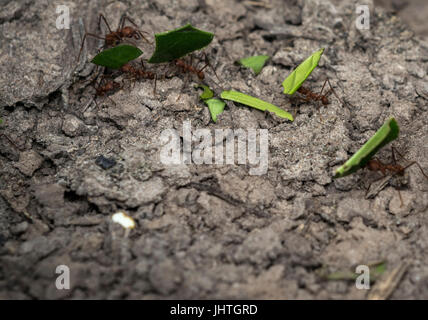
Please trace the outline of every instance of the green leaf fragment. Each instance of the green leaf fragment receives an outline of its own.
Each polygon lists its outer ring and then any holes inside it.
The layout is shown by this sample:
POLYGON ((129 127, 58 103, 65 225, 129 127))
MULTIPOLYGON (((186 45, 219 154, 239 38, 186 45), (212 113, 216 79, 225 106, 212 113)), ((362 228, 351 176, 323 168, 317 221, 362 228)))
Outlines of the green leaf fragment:
POLYGON ((225 103, 224 101, 214 98, 205 100, 204 101, 208 106, 211 116, 212 119, 215 123, 217 120, 217 116, 223 112, 226 104, 225 103))
POLYGON ((250 68, 251 68, 257 76, 260 73, 266 62, 270 57, 266 55, 257 55, 259 56, 255 56, 244 58, 239 60, 239 63, 245 67, 250 68))
POLYGON ((194 51, 199 50, 205 47, 213 40, 214 34, 209 32, 203 31, 193 27, 190 23, 184 26, 174 30, 156 34, 155 35, 156 46, 155 51, 148 62, 151 63, 159 63, 168 62, 182 57, 194 51))
POLYGON ((382 262, 375 266, 370 270, 371 274, 375 279, 380 277, 386 270, 386 263, 382 262))
MULTIPOLYGON (((343 271, 337 271, 329 274, 324 277, 328 280, 350 280, 354 281, 361 275, 354 272, 345 270, 346 271, 342 270, 343 271)), ((372 282, 379 278, 386 270, 386 263, 382 262, 379 263, 374 265, 369 266, 370 274, 370 281, 372 282)))
POLYGON ((279 117, 288 119, 291 121, 295 120, 291 114, 281 109, 274 105, 267 102, 251 96, 235 91, 223 91, 221 94, 221 98, 234 101, 263 111, 267 110, 267 111, 275 113, 279 117))
POLYGON ((302 63, 284 80, 282 84, 284 89, 283 93, 290 95, 296 92, 318 64, 319 61, 324 51, 324 47, 313 54, 309 57, 302 63))
POLYGON ((207 86, 202 84, 200 84, 195 87, 197 88, 202 88, 204 90, 200 97, 202 100, 206 100, 212 98, 214 94, 212 90, 207 86))
POLYGON ((340 167, 336 171, 334 178, 339 178, 344 177, 352 173, 365 166, 370 159, 384 146, 398 137, 399 133, 399 128, 398 124, 394 118, 389 118, 384 124, 353 156, 340 167))
POLYGON ((143 52, 138 48, 127 44, 123 44, 115 47, 104 50, 93 58, 91 62, 97 65, 114 69, 118 69, 127 63, 139 57, 143 52))

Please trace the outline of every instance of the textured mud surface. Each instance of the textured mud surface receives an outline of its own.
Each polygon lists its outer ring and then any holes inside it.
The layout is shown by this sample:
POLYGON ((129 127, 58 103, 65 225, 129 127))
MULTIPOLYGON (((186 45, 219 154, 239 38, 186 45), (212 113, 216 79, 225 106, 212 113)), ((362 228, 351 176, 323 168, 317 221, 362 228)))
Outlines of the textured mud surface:
MULTIPOLYGON (((401 208, 394 178, 372 198, 366 200, 366 187, 380 175, 363 171, 333 182, 332 172, 353 153, 391 116, 395 116, 401 127, 400 137, 393 145, 410 159, 416 160, 428 171, 428 84, 428 46, 396 17, 371 3, 371 29, 360 31, 355 28, 355 1, 271 1, 266 8, 244 2, 197 0, 143 2, 134 0, 118 2, 102 1, 10 1, 0 6, 0 117, 4 120, 0 130, 0 298, 254 298, 258 299, 309 298, 368 298, 399 267, 406 271, 386 293, 381 290, 380 297, 403 298, 428 298, 428 183, 416 166, 408 170, 407 183, 400 186, 404 204, 401 208), (239 90, 269 101, 297 115, 293 123, 230 102, 216 124, 211 123, 208 109, 200 101, 191 81, 183 88, 187 76, 157 80, 157 96, 153 95, 153 81, 135 82, 96 104, 88 104, 94 95, 94 88, 83 80, 90 78, 94 71, 89 63, 76 63, 83 29, 95 31, 99 12, 104 13, 114 28, 125 11, 148 33, 161 32, 190 22, 196 27, 214 32, 216 37, 206 51, 222 82, 218 87, 212 72, 207 69, 207 82, 219 95, 221 88, 239 90), (251 176, 247 165, 190 165, 166 166, 159 161, 161 131, 168 128, 181 129, 185 120, 191 120, 192 128, 263 128, 269 130, 269 167, 266 175, 251 176), (297 108, 281 92, 281 83, 290 70, 321 46, 327 48, 318 66, 306 83, 317 93, 327 76, 346 105, 342 106, 332 95, 328 106, 302 102, 297 108), (356 265, 385 261, 388 270, 373 285, 371 291, 357 290, 353 281, 325 279, 321 274, 355 270, 356 265), (237 59, 256 54, 269 54, 272 58, 258 77, 232 63, 237 59), (56 5, 70 5, 72 22, 70 31, 55 29, 56 5), (137 220, 137 227, 127 235, 120 226, 111 222, 111 214, 122 210, 137 220), (71 290, 56 290, 55 267, 66 264, 71 270, 71 290), (95 160, 101 155, 116 160, 113 167, 104 170, 95 160)), ((85 57, 93 56, 99 44, 94 39, 83 52, 85 57)), ((378 156, 386 162, 390 161, 390 150, 385 149, 378 156)), ((143 44, 144 58, 150 57, 153 48, 143 44)), ((173 68, 169 66, 151 66, 152 71, 173 68)))

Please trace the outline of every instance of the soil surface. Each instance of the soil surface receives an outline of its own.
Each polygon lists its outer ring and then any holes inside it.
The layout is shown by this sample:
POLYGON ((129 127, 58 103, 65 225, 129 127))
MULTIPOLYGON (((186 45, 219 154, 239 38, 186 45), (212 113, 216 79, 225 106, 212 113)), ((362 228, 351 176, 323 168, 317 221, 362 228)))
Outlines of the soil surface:
MULTIPOLYGON (((250 1, 177 0, 141 1, 21 1, 0 2, 0 13, 0 143, 0 299, 160 299, 164 298, 279 299, 428 299, 428 182, 416 166, 409 167, 404 178, 388 177, 379 182, 381 174, 362 170, 342 179, 332 180, 333 171, 361 147, 391 115, 400 124, 400 137, 391 145, 428 172, 428 43, 390 11, 365 0, 370 9, 370 30, 356 29, 358 0, 250 1), (198 78, 179 73, 172 64, 146 66, 147 70, 174 76, 158 78, 155 89, 153 80, 131 81, 113 73, 125 86, 108 97, 94 99, 95 91, 90 79, 98 72, 89 61, 103 42, 90 38, 76 63, 84 31, 105 34, 97 28, 98 13, 103 13, 114 29, 125 12, 153 39, 153 34, 191 23, 195 27, 215 33, 214 41, 204 50, 221 81, 217 80, 210 68, 205 68, 206 81, 219 97, 221 91, 233 89, 261 98, 295 114, 294 123, 229 101, 216 123, 212 122, 207 106, 199 100, 198 78), (251 165, 163 164, 160 160, 162 130, 175 128, 183 142, 182 129, 185 121, 191 121, 192 129, 269 129, 268 169, 265 175, 250 175, 251 165), (328 105, 292 99, 282 94, 282 80, 305 58, 323 46, 325 50, 319 64, 304 85, 318 93, 327 77, 344 105, 332 94, 328 105), (370 290, 358 290, 352 277, 339 276, 354 272, 357 265, 371 265, 382 262, 387 269, 372 281, 370 290), (262 53, 272 57, 258 76, 234 63, 237 59, 262 53), (55 285, 58 265, 66 265, 70 271, 70 290, 58 290, 55 285), (56 29, 57 5, 70 7, 71 29, 56 29), (119 210, 134 218, 137 227, 127 231, 111 219, 119 210), (402 205, 396 188, 401 189, 402 205)), ((386 163, 392 162, 390 145, 376 156, 386 163)), ((151 56, 154 46, 139 41, 145 60, 151 56)))

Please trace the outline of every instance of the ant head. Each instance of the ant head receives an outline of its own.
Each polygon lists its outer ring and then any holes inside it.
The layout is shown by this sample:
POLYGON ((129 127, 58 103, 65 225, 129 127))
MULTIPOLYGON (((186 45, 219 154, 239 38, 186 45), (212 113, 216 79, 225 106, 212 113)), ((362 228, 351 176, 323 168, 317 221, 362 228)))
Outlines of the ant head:
POLYGON ((324 95, 321 99, 321 101, 324 106, 328 105, 329 102, 327 97, 325 96, 324 95))
POLYGON ((114 88, 114 82, 112 81, 110 81, 106 83, 104 88, 105 88, 106 91, 111 90, 114 88))
POLYGON ((121 31, 123 37, 127 38, 131 38, 133 37, 138 40, 140 38, 138 34, 135 30, 135 29, 129 26, 125 26, 121 31))
POLYGON ((197 75, 200 80, 204 80, 205 76, 203 72, 204 71, 199 71, 197 74, 197 75))

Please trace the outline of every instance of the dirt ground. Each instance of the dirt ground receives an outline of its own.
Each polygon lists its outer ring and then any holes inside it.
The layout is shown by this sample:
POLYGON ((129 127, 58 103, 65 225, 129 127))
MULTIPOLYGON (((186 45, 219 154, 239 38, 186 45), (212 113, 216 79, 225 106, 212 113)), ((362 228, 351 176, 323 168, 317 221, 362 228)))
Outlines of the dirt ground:
MULTIPOLYGON (((387 178, 385 186, 368 200, 365 189, 381 175, 363 170, 342 179, 332 180, 334 170, 348 159, 392 115, 400 124, 400 138, 392 144, 407 158, 417 161, 428 173, 428 57, 428 45, 425 32, 404 23, 391 10, 402 12, 413 6, 399 4, 385 9, 370 2, 370 30, 356 29, 358 0, 224 1, 203 0, 115 1, 39 1, 21 0, 0 3, 0 117, 4 120, 0 128, 0 299, 207 299, 369 299, 428 299, 428 182, 416 166, 409 168, 405 179, 387 178), (186 83, 186 74, 158 80, 155 96, 152 81, 139 81, 89 105, 96 91, 86 80, 94 75, 94 66, 88 61, 101 43, 91 39, 83 51, 84 59, 76 63, 84 28, 97 33, 98 13, 103 13, 115 28, 122 14, 127 12, 143 30, 152 35, 190 23, 195 27, 215 33, 215 39, 205 50, 221 82, 206 68, 206 80, 218 97, 222 90, 234 89, 258 97, 296 114, 294 123, 230 102, 216 124, 212 122, 207 108, 199 99, 199 92, 193 88, 198 79, 186 83), (161 146, 159 138, 164 128, 180 130, 187 119, 194 129, 269 129, 269 171, 264 175, 249 175, 250 165, 164 165, 159 158, 161 146), (321 47, 326 48, 319 65, 305 83, 317 93, 328 76, 344 106, 331 94, 329 104, 294 102, 283 94, 281 83, 295 66, 321 47), (387 270, 372 283, 370 290, 357 289, 353 279, 332 280, 324 275, 354 272, 357 265, 369 265, 383 261, 387 270), (238 59, 258 54, 272 56, 258 77, 233 63, 238 59), (70 7, 71 30, 55 28, 57 5, 70 7), (138 225, 128 233, 110 218, 120 210, 133 217, 138 225), (58 290, 55 285, 59 264, 70 268, 70 290, 58 290), (116 161, 111 168, 102 168, 96 160, 101 156, 116 161), (404 203, 402 207, 395 187, 400 187, 404 203)), ((141 42, 144 58, 150 57, 154 48, 141 42)), ((392 161, 389 147, 378 155, 384 162, 392 161)), ((154 72, 173 69, 172 65, 147 67, 154 72)))

